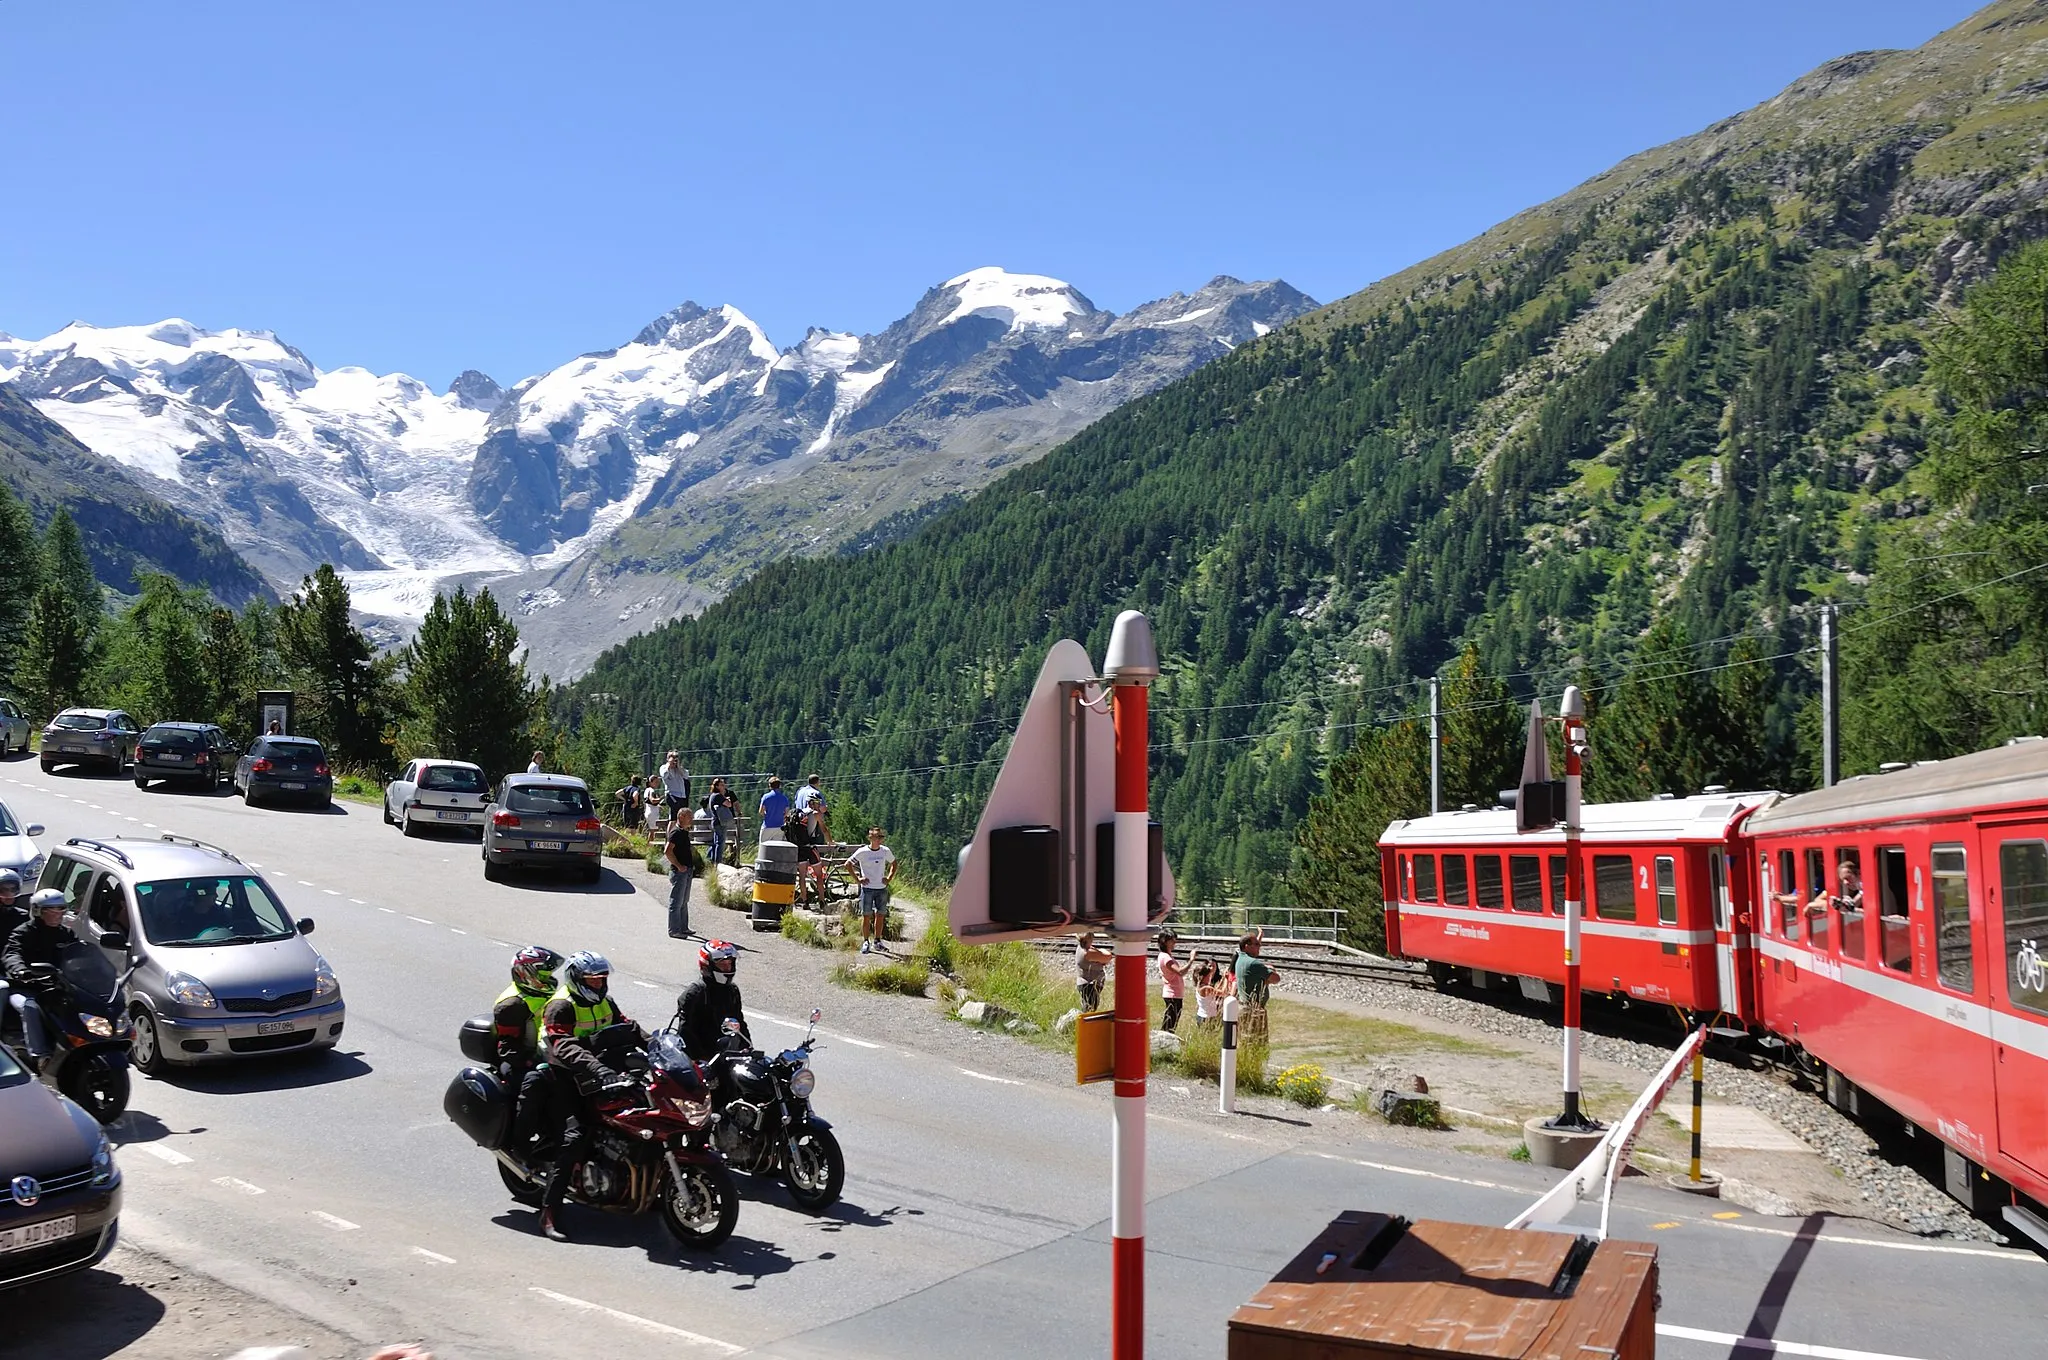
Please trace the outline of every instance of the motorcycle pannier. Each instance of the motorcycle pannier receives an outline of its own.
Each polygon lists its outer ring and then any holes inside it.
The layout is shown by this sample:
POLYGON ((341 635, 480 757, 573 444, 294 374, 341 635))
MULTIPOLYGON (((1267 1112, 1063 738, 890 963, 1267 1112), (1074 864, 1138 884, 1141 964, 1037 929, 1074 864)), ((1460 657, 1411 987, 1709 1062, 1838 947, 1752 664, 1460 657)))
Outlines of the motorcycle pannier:
POLYGON ((443 1097, 444 1112, 481 1147, 492 1151, 502 1146, 509 1130, 512 1102, 492 1072, 474 1067, 464 1067, 452 1081, 443 1097))
POLYGON ((467 1019, 462 1025, 459 1032, 459 1044, 462 1055, 471 1062, 487 1065, 495 1065, 498 1057, 493 1017, 488 1013, 467 1019))

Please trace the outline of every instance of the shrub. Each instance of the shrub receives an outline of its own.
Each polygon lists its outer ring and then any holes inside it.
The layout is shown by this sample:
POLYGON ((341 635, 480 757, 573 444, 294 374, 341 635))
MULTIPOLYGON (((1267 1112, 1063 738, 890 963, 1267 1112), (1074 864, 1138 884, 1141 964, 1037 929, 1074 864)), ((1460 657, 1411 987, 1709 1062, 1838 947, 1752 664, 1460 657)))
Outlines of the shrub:
POLYGON ((935 971, 951 974, 957 971, 958 942, 952 935, 944 918, 934 913, 929 920, 927 926, 914 950, 914 957, 922 959, 935 971))
MULTIPOLYGON (((1051 1033, 1059 1016, 1078 1005, 1078 996, 1064 973, 1048 973, 1037 950, 1024 943, 1008 942, 981 946, 955 946, 956 969, 974 998, 990 1001, 1051 1033)), ((1071 1036, 1061 1036, 1061 1042, 1071 1046, 1071 1036)))
POLYGON ((821 949, 832 949, 837 942, 822 929, 813 918, 801 912, 792 910, 781 916, 780 933, 786 939, 821 949))
POLYGON ((1526 1143, 1518 1143, 1508 1154, 1510 1160, 1525 1163, 1531 1162, 1532 1155, 1526 1143))
MULTIPOLYGON (((857 910, 846 908, 841 910, 839 917, 842 935, 850 941, 857 941, 861 934, 861 919, 857 910)), ((884 941, 901 941, 903 937, 903 917, 891 908, 885 914, 883 937, 884 941)))
POLYGON ((1311 1063, 1293 1065, 1279 1073, 1274 1084, 1280 1095, 1298 1105, 1308 1108, 1318 1108, 1327 1102, 1331 1083, 1320 1067, 1311 1063))
MULTIPOLYGON (((1221 1030, 1219 1025, 1196 1024, 1182 1032, 1180 1052, 1172 1063, 1185 1077, 1205 1081, 1219 1081, 1221 1070, 1221 1030)), ((1237 1052, 1236 1088, 1242 1093, 1271 1094, 1276 1088, 1266 1075, 1268 1056, 1267 1042, 1263 1039, 1241 1040, 1237 1052)))
POLYGON ((836 964, 831 973, 832 980, 840 985, 887 993, 898 993, 908 996, 922 996, 930 974, 922 963, 912 960, 900 960, 863 967, 850 958, 836 964))

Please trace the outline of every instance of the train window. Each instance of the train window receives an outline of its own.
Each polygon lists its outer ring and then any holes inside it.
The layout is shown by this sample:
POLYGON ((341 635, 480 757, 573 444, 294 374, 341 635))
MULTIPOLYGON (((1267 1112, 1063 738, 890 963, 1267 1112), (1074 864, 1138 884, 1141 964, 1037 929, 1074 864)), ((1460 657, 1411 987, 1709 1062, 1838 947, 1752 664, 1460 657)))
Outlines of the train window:
POLYGON ((1477 905, 1483 908, 1503 909, 1505 905, 1500 855, 1474 855, 1473 868, 1477 905))
POLYGON ((1883 965, 1896 971, 1911 973, 1912 964, 1905 850, 1897 846, 1880 846, 1876 852, 1877 884, 1879 891, 1879 912, 1877 920, 1883 965))
POLYGON ((2048 944, 2048 841, 2008 841, 2000 845, 2000 869, 2009 995, 2013 1005, 2048 1014, 2048 957, 2044 957, 2043 946, 2048 944))
POLYGON ((1658 922, 1663 925, 1677 925, 1678 907, 1674 857, 1659 855, 1655 859, 1658 922))
POLYGON ((1632 921, 1636 919, 1634 869, 1631 856, 1600 855, 1594 857, 1595 913, 1601 919, 1632 921))
POLYGON ((1438 901, 1436 874, 1436 857, 1432 854, 1419 854, 1414 856, 1413 869, 1414 900, 1420 903, 1432 903, 1438 901))
POLYGON ((1549 901, 1552 914, 1563 915, 1567 886, 1567 876, 1566 857, 1559 855, 1551 855, 1548 862, 1549 882, 1549 901))
POLYGON ((1804 893, 1809 943, 1812 948, 1824 952, 1828 949, 1830 922, 1824 850, 1811 848, 1805 851, 1805 866, 1804 893))
POLYGON ((1966 851, 1961 845, 1938 845, 1932 848, 1932 873, 1936 922, 1936 951, 1938 976, 1944 985, 1964 993, 1974 992, 1974 961, 1970 924, 1966 851))
POLYGON ((1801 904, 1796 871, 1796 857, 1792 850, 1781 850, 1777 854, 1778 872, 1775 884, 1775 896, 1779 905, 1783 935, 1789 939, 1796 939, 1798 935, 1799 908, 1801 904))
POLYGON ((1511 902, 1514 911, 1541 913, 1544 908, 1540 857, 1533 855, 1510 855, 1509 859, 1511 902))
POLYGON ((1836 853, 1836 885, 1831 900, 1839 916, 1840 925, 1839 954, 1845 958, 1861 961, 1866 958, 1865 892, 1861 874, 1860 851, 1845 846, 1836 853))
POLYGON ((1470 906, 1470 900, 1466 857, 1461 854, 1447 854, 1442 856, 1442 884, 1444 901, 1449 905, 1470 906))

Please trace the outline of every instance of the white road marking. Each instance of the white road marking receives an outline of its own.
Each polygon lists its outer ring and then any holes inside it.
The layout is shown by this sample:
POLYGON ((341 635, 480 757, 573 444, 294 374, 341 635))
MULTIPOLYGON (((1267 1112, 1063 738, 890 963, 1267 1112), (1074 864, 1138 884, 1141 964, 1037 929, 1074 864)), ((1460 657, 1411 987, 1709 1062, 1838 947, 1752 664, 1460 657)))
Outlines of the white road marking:
POLYGON ((503 948, 507 948, 511 947, 508 942, 491 938, 490 943, 497 947, 503 948))
POLYGON ((337 1231, 351 1231, 360 1229, 360 1225, 323 1211, 313 1210, 308 1213, 312 1217, 337 1231))
POLYGON ((1521 1188, 1484 1180, 1456 1176, 1409 1167, 1351 1158, 1325 1152, 1316 1152, 1312 1155, 1331 1160, 1335 1160, 1370 1169, 1403 1175, 1496 1190, 1506 1190, 1522 1194, 1521 1188))
POLYGON ((376 909, 387 914, 396 914, 394 909, 380 906, 376 909))
POLYGON ((411 1253, 436 1263, 451 1265, 457 1263, 454 1258, 420 1247, 415 1246, 411 1248, 411 1253))
POLYGON ((142 825, 148 829, 158 829, 155 823, 143 822, 142 825))
POLYGON ((406 918, 422 924, 433 925, 437 923, 427 919, 415 916, 408 915, 406 918))
POLYGON ((89 803, 86 805, 94 810, 104 810, 101 805, 94 803, 89 803))
POLYGON ((315 886, 312 882, 305 880, 297 880, 297 884, 300 886, 304 886, 311 887, 315 886))
POLYGON ((323 889, 321 890, 325 895, 340 896, 341 894, 337 890, 329 889, 323 889))
POLYGON ((189 1164, 193 1158, 173 1148, 154 1142, 128 1145, 138 1149, 172 1165, 189 1164))
POLYGON ((348 901, 353 904, 358 905, 367 905, 360 899, 349 898, 348 901))
POLYGON ((632 984, 650 989, 658 989, 655 983, 635 979, 632 984))
POLYGON ((261 869, 263 867, 260 863, 252 861, 247 861, 248 867, 261 869))
POLYGON ((531 1291, 560 1304, 584 1311, 597 1313, 619 1322, 658 1334, 676 1337, 689 1343, 717 1350, 725 1354, 734 1355, 743 1352, 744 1347, 627 1313, 538 1286, 529 1286, 531 1291))
POLYGON ((451 933, 459 935, 467 935, 467 932, 458 928, 449 927, 451 933))
POLYGON ((1739 1351, 1752 1351, 1767 1355, 1811 1357, 1815 1360, 1914 1360, 1899 1355, 1738 1335, 1660 1323, 1655 1326, 1659 1336, 1731 1347, 1739 1351))
MULTIPOLYGON (((817 1032, 821 1037, 869 1049, 882 1049, 882 1044, 852 1037, 841 1033, 822 1029, 817 1032)), ((806 1023, 765 1014, 757 1011, 752 1013, 752 1018, 787 1028, 801 1030, 808 1028, 806 1023)))
MULTIPOLYGON (((1814 1239, 1823 1243, 1850 1245, 1911 1252, 1973 1256, 2027 1264, 2048 1264, 2048 1260, 2030 1251, 1944 1245, 1918 1242, 1892 1241, 1826 1234, 1821 1234, 1814 1239)), ((1779 1228, 1706 1219, 1699 1221, 1712 1227, 1791 1238, 1801 1236, 1798 1232, 1779 1228)))
POLYGON ((133 823, 139 821, 136 817, 124 815, 124 820, 133 823))
POLYGON ((214 1178, 213 1183, 249 1195, 260 1195, 266 1193, 263 1188, 241 1179, 229 1176, 214 1178))
POLYGON ((994 1083, 1021 1086, 1027 1085, 1024 1081, 985 1074, 961 1067, 958 1071, 963 1075, 976 1079, 994 1083))

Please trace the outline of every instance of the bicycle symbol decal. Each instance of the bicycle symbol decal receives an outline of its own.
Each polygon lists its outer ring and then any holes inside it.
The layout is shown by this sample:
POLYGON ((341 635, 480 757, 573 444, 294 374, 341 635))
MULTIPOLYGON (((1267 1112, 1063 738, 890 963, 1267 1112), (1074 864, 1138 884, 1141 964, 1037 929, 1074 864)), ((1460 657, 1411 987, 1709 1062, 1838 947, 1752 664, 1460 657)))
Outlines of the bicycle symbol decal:
POLYGON ((2014 963, 2015 984, 2023 990, 2038 992, 2048 991, 2048 960, 2043 959, 2034 940, 2029 939, 2022 942, 2014 963))

